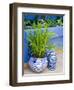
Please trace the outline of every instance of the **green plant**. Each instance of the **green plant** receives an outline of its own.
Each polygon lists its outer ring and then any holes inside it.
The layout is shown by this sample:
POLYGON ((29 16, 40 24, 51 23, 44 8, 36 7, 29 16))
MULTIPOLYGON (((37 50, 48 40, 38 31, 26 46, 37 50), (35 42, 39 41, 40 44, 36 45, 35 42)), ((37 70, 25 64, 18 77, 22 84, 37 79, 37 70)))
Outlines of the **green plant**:
POLYGON ((62 26, 63 26, 63 22, 61 18, 57 20, 57 25, 62 26))
MULTIPOLYGON (((44 57, 45 53, 46 53, 46 49, 49 48, 50 44, 48 44, 49 41, 54 34, 53 32, 49 32, 48 29, 48 25, 46 22, 43 30, 42 28, 42 24, 38 22, 37 21, 37 26, 34 22, 33 24, 32 28, 33 26, 33 31, 30 31, 29 34, 28 38, 29 46, 33 55, 36 57, 41 57, 39 58, 44 57)), ((50 48, 51 48, 51 47, 50 46, 50 48)))
POLYGON ((52 27, 54 23, 54 21, 50 19, 47 20, 48 27, 52 27))

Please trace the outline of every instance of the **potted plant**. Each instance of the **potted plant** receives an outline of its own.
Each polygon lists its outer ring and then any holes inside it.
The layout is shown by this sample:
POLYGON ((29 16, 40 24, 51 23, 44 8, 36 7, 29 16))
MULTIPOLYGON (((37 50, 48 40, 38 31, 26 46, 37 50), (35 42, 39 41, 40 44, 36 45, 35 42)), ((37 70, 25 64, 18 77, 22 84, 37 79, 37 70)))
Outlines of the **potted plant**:
POLYGON ((42 28, 42 24, 38 22, 37 21, 37 26, 34 22, 33 25, 33 30, 29 32, 28 41, 29 44, 28 44, 32 55, 31 56, 29 60, 29 65, 31 69, 35 72, 41 72, 47 67, 48 63, 47 57, 46 54, 47 49, 49 46, 49 41, 54 34, 53 32, 49 32, 48 29, 48 25, 46 22, 44 28, 42 28))

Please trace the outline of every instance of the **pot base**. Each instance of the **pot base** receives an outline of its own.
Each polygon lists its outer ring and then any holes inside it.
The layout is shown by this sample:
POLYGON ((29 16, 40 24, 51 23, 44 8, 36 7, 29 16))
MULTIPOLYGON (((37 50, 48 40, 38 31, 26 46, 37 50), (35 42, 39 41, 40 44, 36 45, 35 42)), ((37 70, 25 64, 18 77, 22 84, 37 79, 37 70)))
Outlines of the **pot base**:
POLYGON ((34 72, 39 73, 43 71, 44 71, 48 64, 47 57, 41 58, 37 58, 31 57, 29 61, 29 65, 30 69, 34 72))

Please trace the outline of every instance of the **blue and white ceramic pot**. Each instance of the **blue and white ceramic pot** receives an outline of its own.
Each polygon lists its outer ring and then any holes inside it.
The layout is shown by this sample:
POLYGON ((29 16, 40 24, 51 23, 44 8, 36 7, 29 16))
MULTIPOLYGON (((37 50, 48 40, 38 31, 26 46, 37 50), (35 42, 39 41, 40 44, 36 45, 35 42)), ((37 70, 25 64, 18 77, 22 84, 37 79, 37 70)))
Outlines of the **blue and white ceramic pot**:
POLYGON ((37 73, 44 71, 48 64, 47 57, 41 58, 39 58, 31 57, 29 61, 29 66, 31 69, 33 71, 37 73))
POLYGON ((56 67, 57 59, 55 51, 51 50, 48 50, 47 53, 48 66, 48 69, 52 71, 56 70, 56 67))

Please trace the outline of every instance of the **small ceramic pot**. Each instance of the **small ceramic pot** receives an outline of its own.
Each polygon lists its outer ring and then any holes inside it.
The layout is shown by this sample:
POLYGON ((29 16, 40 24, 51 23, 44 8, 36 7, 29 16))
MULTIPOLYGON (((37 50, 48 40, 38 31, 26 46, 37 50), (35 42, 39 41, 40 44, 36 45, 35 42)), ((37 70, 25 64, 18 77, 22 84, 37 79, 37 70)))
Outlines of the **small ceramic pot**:
POLYGON ((51 50, 49 51, 48 49, 47 54, 48 65, 48 69, 52 71, 56 70, 56 67, 57 59, 55 51, 51 50))
POLYGON ((33 71, 37 73, 44 71, 48 64, 47 57, 41 58, 39 58, 31 57, 29 61, 29 66, 31 69, 33 71))

